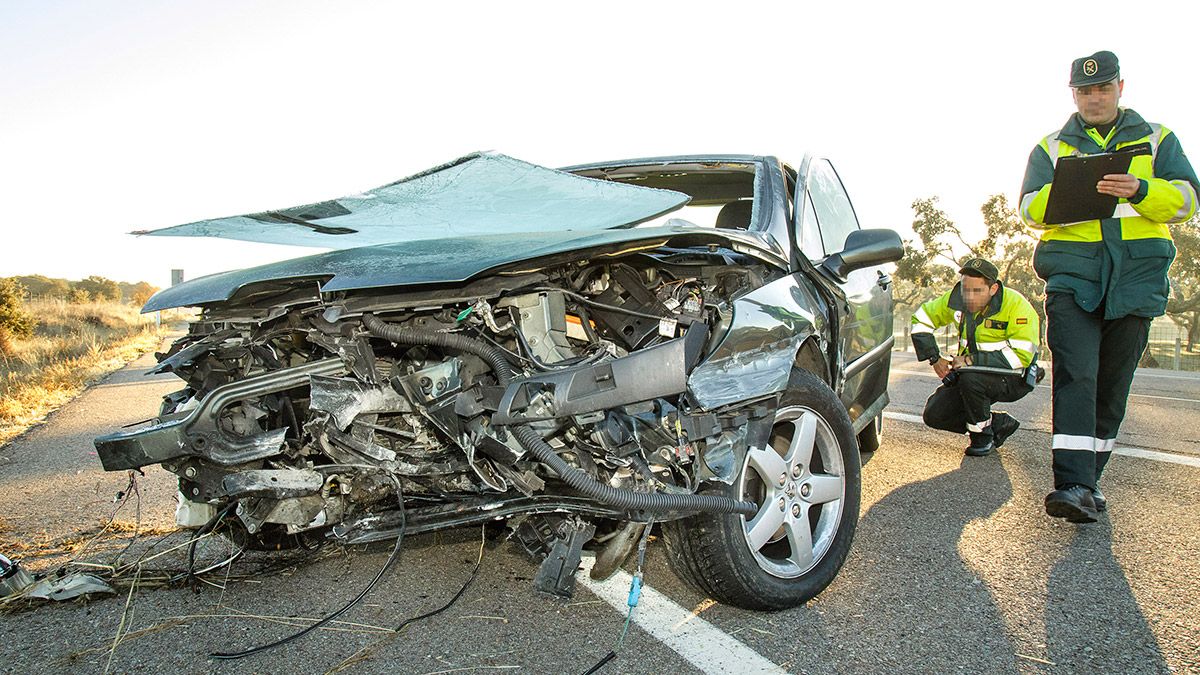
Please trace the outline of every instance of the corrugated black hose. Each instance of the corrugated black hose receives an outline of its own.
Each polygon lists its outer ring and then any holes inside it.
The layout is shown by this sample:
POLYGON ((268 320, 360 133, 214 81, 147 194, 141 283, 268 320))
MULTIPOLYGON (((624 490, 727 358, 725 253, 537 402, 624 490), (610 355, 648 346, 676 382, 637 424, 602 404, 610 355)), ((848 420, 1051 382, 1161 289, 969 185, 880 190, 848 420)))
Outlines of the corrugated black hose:
MULTIPOLYGON (((684 494, 643 493, 616 488, 599 482, 585 472, 568 464, 539 434, 527 425, 511 425, 510 429, 522 446, 540 461, 547 465, 565 482, 576 491, 609 506, 624 510, 634 510, 652 513, 697 511, 701 512, 755 514, 758 509, 756 504, 723 496, 684 494)), ((506 386, 515 376, 502 351, 480 341, 456 334, 404 327, 388 323, 370 314, 364 314, 362 323, 372 335, 397 344, 412 345, 426 345, 477 355, 490 365, 501 385, 506 386)))

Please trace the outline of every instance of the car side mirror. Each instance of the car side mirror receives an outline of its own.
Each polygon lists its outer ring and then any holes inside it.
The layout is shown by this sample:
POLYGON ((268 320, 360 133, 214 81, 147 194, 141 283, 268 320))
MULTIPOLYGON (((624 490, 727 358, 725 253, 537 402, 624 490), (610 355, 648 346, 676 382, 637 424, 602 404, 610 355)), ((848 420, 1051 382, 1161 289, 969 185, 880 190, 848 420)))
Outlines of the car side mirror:
POLYGON ((887 229, 867 229, 852 231, 847 238, 842 251, 828 256, 822 264, 823 268, 839 280, 844 282, 848 274, 855 270, 900 260, 903 256, 903 244, 899 236, 895 231, 887 229))

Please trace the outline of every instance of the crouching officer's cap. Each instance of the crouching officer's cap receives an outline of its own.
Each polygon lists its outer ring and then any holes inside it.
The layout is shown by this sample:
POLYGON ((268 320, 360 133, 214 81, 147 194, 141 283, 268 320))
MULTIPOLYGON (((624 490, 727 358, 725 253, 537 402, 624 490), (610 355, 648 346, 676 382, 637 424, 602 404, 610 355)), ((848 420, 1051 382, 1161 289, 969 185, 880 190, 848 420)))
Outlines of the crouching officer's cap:
POLYGON ((976 257, 968 260, 962 265, 959 271, 960 274, 971 274, 975 276, 982 276, 992 283, 998 280, 999 275, 998 268, 991 262, 985 259, 976 257))
POLYGON ((1073 61, 1071 69, 1069 86, 1074 88, 1099 84, 1119 78, 1119 65, 1117 56, 1112 51, 1100 51, 1088 56, 1082 57, 1073 61))

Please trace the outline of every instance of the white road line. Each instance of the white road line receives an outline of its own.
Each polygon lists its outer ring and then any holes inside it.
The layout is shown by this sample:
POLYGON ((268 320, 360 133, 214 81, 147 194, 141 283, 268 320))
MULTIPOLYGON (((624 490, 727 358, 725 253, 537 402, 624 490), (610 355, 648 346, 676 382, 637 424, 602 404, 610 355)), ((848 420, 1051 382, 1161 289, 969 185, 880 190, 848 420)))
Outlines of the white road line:
POLYGON ((924 420, 922 416, 905 413, 886 411, 885 410, 884 415, 885 418, 909 422, 924 425, 924 420))
MULTIPOLYGON (((1190 403, 1200 403, 1199 399, 1193 399, 1132 393, 1131 392, 1130 397, 1135 397, 1174 401, 1190 403)), ((936 374, 931 372, 909 370, 909 369, 898 368, 891 371, 892 375, 900 373, 924 377, 938 378, 936 374)), ((1041 384, 1036 387, 1040 389, 1051 389, 1050 385, 1041 384)))
POLYGON ((1152 378, 1171 379, 1195 381, 1199 378, 1194 374, 1189 375, 1183 374, 1173 374, 1167 373, 1149 372, 1145 369, 1135 369, 1135 381, 1139 378, 1152 378))
MULTIPOLYGON (((1118 447, 1113 450, 1114 454, 1127 456, 1167 463, 1171 463, 1200 468, 1200 457, 1162 452, 1139 448, 1118 447)), ((921 416, 897 412, 886 411, 884 414, 885 418, 920 424, 925 424, 921 416)))
MULTIPOLYGON (((744 673, 781 674, 787 672, 747 646, 648 586, 643 586, 640 601, 633 615, 634 622, 701 671, 711 674, 744 673)), ((622 569, 605 581, 598 582, 591 579, 589 573, 595 561, 594 557, 589 556, 582 559, 581 569, 576 578, 591 592, 608 603, 623 617, 628 610, 627 599, 632 577, 622 569)))
MULTIPOLYGON (((1200 400, 1192 399, 1143 394, 1132 393, 1128 396, 1133 397, 1146 398, 1193 403, 1200 403, 1200 400)), ((1038 385, 1042 387, 1046 385, 1038 385)))
POLYGON ((165 378, 145 379, 147 380, 108 383, 104 383, 92 385, 88 390, 97 390, 110 388, 131 387, 151 385, 158 385, 171 384, 173 380, 179 382, 178 378, 173 377, 169 378, 165 378))
MULTIPOLYGON (((1153 369, 1139 368, 1135 370, 1135 380, 1139 378, 1155 378, 1185 380, 1195 381, 1200 380, 1200 374, 1192 373, 1187 375, 1188 371, 1181 371, 1177 374, 1160 372, 1152 372, 1153 369)), ((903 362, 915 363, 915 356, 907 359, 902 359, 903 362)), ((895 354, 903 352, 893 352, 893 363, 896 362, 895 354)), ((1049 363, 1044 360, 1039 360, 1043 363, 1049 363)))
POLYGON ((1113 451, 1114 454, 1136 457, 1148 460, 1180 464, 1200 468, 1200 457, 1180 455, 1139 448, 1116 447, 1113 451))

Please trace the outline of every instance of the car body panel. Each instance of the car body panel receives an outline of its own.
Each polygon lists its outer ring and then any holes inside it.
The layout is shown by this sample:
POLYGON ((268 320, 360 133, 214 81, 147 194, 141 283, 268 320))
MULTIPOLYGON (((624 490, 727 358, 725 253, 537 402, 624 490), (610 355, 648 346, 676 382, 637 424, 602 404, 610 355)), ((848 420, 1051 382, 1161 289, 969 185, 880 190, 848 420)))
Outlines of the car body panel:
MULTIPOLYGON (((843 279, 833 283, 840 293, 837 331, 838 350, 835 364, 835 389, 848 411, 857 432, 886 406, 893 327, 893 304, 886 266, 880 265, 852 271, 843 279)), ((851 229, 860 229, 856 214, 843 186, 832 165, 823 159, 807 157, 799 170, 794 201, 797 205, 793 227, 794 242, 799 242, 803 229, 800 224, 807 217, 816 219, 823 232, 829 226, 820 222, 823 210, 827 213, 838 211, 835 207, 816 208, 816 213, 807 212, 831 194, 844 200, 842 216, 848 219, 851 229), (820 176, 814 171, 824 171, 820 176)), ((826 254, 835 254, 838 250, 825 250, 826 254)), ((812 260, 813 264, 819 266, 820 260, 812 260)))
POLYGON ((688 383, 689 392, 703 408, 710 409, 756 397, 780 392, 786 388, 800 346, 807 340, 824 332, 828 320, 819 310, 824 304, 793 275, 787 275, 738 298, 733 304, 733 316, 730 327, 712 353, 690 375, 688 383))

